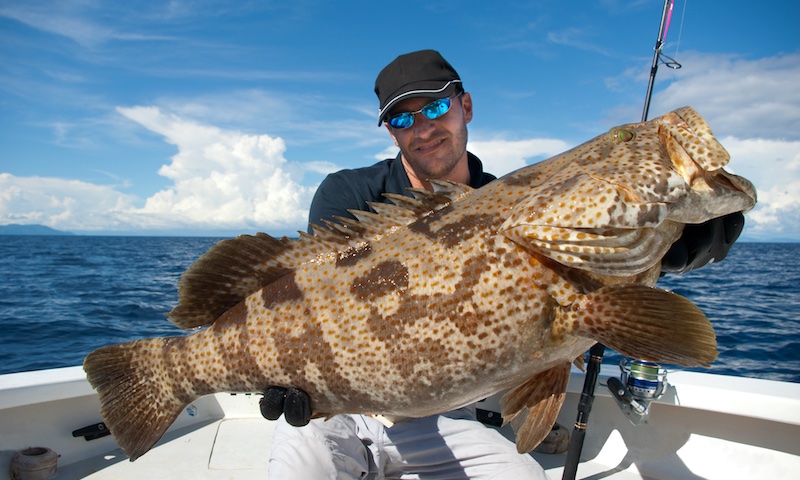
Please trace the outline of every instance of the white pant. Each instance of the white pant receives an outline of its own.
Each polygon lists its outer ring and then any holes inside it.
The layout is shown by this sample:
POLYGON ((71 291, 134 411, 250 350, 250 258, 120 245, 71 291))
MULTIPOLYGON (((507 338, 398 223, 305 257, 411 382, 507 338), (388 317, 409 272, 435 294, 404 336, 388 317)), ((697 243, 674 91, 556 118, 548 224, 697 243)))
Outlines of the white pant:
POLYGON ((548 478, 541 467, 530 455, 517 453, 515 444, 475 419, 474 407, 465 407, 445 414, 400 422, 388 428, 372 417, 360 415, 337 415, 329 420, 317 419, 302 427, 292 427, 281 417, 276 426, 270 460, 269 475, 270 480, 299 479, 317 480, 386 479, 414 479, 439 480, 443 479, 544 480, 548 478))

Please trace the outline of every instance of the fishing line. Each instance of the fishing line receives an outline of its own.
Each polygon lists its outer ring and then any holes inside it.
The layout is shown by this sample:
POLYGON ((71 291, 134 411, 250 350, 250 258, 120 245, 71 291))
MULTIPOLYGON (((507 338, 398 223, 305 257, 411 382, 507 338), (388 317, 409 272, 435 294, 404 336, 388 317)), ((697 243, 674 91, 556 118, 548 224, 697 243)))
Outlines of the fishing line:
POLYGON ((686 10, 687 5, 689 0, 685 0, 682 12, 680 25, 677 40, 675 52, 675 57, 679 56, 678 55, 681 40, 686 10))
MULTIPOLYGON (((683 6, 677 39, 674 56, 677 58, 679 55, 679 50, 682 36, 682 32, 684 25, 686 9, 688 4, 688 0, 685 0, 683 6)), ((670 59, 676 66, 672 66, 672 64, 665 62, 659 58, 664 64, 670 68, 675 69, 679 69, 682 65, 668 56, 664 55, 663 56, 670 59)), ((674 75, 670 79, 670 84, 674 83, 676 79, 674 75)))
MULTIPOLYGON (((673 58, 659 51, 659 59, 661 63, 668 67, 672 69, 679 69, 683 66, 673 58)), ((689 0, 686 0, 683 7, 676 46, 674 56, 677 57, 679 50, 684 23, 686 8, 689 0)), ((665 30, 664 35, 664 40, 667 33, 665 30)), ((671 18, 671 12, 670 15, 671 18)))

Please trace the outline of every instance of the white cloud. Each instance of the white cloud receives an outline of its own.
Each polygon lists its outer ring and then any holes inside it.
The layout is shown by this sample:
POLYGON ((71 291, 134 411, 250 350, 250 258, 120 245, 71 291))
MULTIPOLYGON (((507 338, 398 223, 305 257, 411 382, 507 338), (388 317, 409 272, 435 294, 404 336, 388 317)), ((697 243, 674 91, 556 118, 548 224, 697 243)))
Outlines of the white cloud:
POLYGON ((693 53, 680 54, 683 68, 676 70, 661 69, 665 74, 658 81, 668 83, 667 87, 654 96, 651 112, 657 115, 685 105, 690 105, 702 114, 717 135, 733 135, 742 138, 800 139, 800 84, 800 53, 750 60, 731 55, 716 55, 693 53))
POLYGON ((567 46, 600 54, 606 56, 612 55, 603 48, 597 46, 597 43, 587 38, 586 32, 578 28, 571 27, 558 31, 553 31, 547 32, 546 37, 547 41, 554 44, 567 46))
MULTIPOLYGON (((0 17, 11 18, 32 28, 68 38, 84 47, 94 47, 113 40, 143 41, 164 40, 173 40, 172 36, 150 35, 136 32, 132 33, 117 30, 109 25, 119 18, 115 15, 99 20, 93 18, 102 5, 81 0, 73 1, 64 0, 57 2, 20 2, 12 5, 10 1, 5 5, 0 6, 0 17)), ((153 22, 153 15, 141 17, 153 22)), ((142 15, 144 11, 137 12, 142 15)))
POLYGON ((54 10, 50 6, 46 8, 36 5, 17 5, 0 7, 0 16, 11 18, 34 28, 51 33, 69 38, 82 45, 92 45, 110 38, 112 34, 110 29, 85 20, 76 15, 54 10))
POLYGON ((470 141, 468 147, 471 152, 481 158, 485 169, 498 177, 527 165, 553 156, 569 149, 572 146, 559 139, 544 139, 536 138, 521 140, 507 140, 499 139, 470 141), (534 161, 525 162, 530 159, 537 159, 534 161))
POLYGON ((341 167, 331 162, 323 161, 311 161, 302 163, 302 168, 307 171, 321 174, 325 175, 336 172, 341 169, 341 167))
POLYGON ((719 139, 731 155, 731 162, 726 169, 748 179, 754 183, 758 192, 758 204, 747 216, 745 233, 754 239, 766 240, 771 238, 800 240, 800 140, 794 141, 758 139, 740 139, 733 136, 719 139))
POLYGON ((378 153, 373 156, 374 159, 380 161, 389 158, 395 158, 399 152, 399 148, 394 145, 389 145, 385 149, 378 153))
POLYGON ((287 161, 283 155, 286 149, 283 139, 262 135, 251 135, 194 122, 166 113, 155 107, 117 108, 121 114, 154 132, 163 135, 167 142, 177 146, 179 152, 171 158, 171 163, 160 168, 159 174, 172 180, 172 185, 148 198, 143 208, 136 210, 136 214, 151 218, 154 223, 169 227, 176 223, 195 228, 232 229, 236 228, 281 229, 303 227, 314 188, 301 186, 302 168, 287 161))
POLYGON ((282 139, 263 135, 250 135, 189 121, 153 107, 118 108, 122 115, 163 136, 167 142, 176 146, 178 151, 157 173, 171 180, 171 185, 147 198, 142 206, 138 206, 135 198, 109 187, 81 181, 41 177, 19 177, 6 173, 0 175, 0 223, 37 223, 64 230, 77 231, 239 230, 291 230, 304 228, 307 218, 307 210, 315 187, 301 186, 303 171, 330 171, 336 167, 323 162, 301 165, 287 161, 283 156, 286 148, 282 139))
POLYGON ((5 173, 0 173, 0 222, 7 224, 15 223, 26 224, 40 224, 59 229, 112 230, 123 226, 125 214, 132 206, 134 199, 109 187, 76 180, 37 176, 27 177, 20 177, 5 173))

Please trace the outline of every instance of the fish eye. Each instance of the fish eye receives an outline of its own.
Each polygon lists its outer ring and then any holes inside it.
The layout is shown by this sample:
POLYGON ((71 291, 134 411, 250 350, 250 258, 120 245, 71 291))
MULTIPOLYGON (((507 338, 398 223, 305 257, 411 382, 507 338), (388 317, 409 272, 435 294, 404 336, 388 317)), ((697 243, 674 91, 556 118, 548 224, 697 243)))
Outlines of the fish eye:
POLYGON ((628 142, 634 139, 636 135, 633 131, 628 130, 624 129, 620 129, 614 133, 612 138, 615 143, 623 143, 628 142))

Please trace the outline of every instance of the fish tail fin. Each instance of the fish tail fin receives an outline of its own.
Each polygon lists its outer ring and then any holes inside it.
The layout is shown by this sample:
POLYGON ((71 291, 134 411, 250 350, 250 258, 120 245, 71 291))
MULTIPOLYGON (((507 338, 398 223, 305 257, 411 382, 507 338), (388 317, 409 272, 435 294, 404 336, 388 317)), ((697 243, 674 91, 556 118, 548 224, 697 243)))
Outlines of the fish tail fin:
POLYGON ((649 361, 687 366, 707 366, 717 358, 716 337, 711 323, 701 310, 689 300, 677 294, 663 290, 640 285, 614 285, 601 288, 580 298, 569 309, 561 310, 557 315, 553 330, 554 334, 562 332, 594 339, 626 356, 649 361))
POLYGON ((173 339, 169 338, 155 338, 102 347, 92 352, 86 357, 83 366, 90 384, 97 390, 101 404, 100 414, 109 430, 132 462, 153 447, 176 419, 185 406, 194 399, 187 395, 179 396, 170 380, 171 370, 162 363, 152 359, 164 358, 165 345, 173 339))

